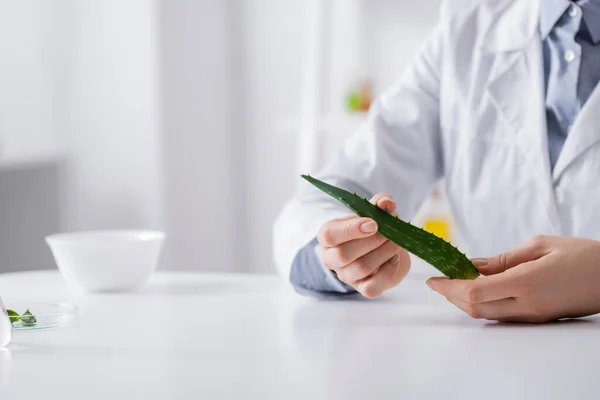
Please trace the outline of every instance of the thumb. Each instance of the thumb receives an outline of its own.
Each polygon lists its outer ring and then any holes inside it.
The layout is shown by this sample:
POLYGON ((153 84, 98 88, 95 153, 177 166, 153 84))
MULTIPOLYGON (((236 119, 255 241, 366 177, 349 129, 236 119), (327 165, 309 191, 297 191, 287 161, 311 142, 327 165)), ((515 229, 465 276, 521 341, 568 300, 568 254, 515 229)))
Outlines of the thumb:
POLYGON ((479 271, 482 275, 492 275, 500 273, 524 263, 536 260, 547 254, 547 245, 543 238, 535 237, 524 244, 509 251, 489 258, 477 258, 472 260, 473 264, 479 271))

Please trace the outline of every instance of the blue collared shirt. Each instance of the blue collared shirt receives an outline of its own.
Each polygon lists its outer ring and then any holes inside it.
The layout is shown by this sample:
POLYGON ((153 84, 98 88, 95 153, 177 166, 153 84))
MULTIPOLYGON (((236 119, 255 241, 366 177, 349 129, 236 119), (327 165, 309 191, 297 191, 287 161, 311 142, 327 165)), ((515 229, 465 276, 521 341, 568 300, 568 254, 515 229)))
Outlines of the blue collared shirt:
MULTIPOLYGON (((540 19, 540 36, 543 42, 543 49, 545 81, 545 100, 550 164, 553 169, 572 125, 581 109, 600 80, 600 0, 542 0, 540 19)), ((292 266, 290 280, 298 292, 318 297, 348 295, 356 292, 351 287, 339 281, 334 273, 324 268, 320 261, 320 248, 315 238, 301 250, 296 257, 292 266)), ((361 193, 370 197, 373 193, 361 193)), ((346 186, 352 186, 351 182, 346 182, 346 186)))
POLYGON ((540 17, 540 34, 543 41, 543 47, 546 93, 546 111, 549 151, 551 166, 554 167, 567 136, 576 117, 600 79, 600 0, 582 0, 575 2, 567 0, 543 0, 540 17))

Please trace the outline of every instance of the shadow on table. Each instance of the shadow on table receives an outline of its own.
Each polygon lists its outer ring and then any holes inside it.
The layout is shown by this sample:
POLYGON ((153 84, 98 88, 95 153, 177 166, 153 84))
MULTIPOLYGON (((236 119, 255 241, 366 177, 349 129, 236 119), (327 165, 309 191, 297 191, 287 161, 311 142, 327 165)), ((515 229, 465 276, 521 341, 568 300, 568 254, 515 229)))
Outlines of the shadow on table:
POLYGON ((600 318, 596 317, 589 317, 591 318, 571 319, 564 319, 547 323, 540 324, 526 323, 495 322, 491 321, 485 325, 485 328, 500 329, 515 328, 524 329, 522 328, 531 329, 555 329, 559 327, 562 329, 600 329, 600 318))
POLYGON ((382 295, 378 297, 370 299, 358 293, 347 294, 338 296, 316 296, 319 303, 325 304, 342 302, 351 304, 355 303, 360 304, 371 304, 375 305, 380 304, 396 304, 400 306, 404 306, 408 305, 415 306, 426 306, 439 305, 441 301, 446 302, 443 297, 427 288, 424 283, 420 286, 415 287, 412 282, 403 282, 396 287, 386 292, 382 295))
POLYGON ((352 297, 352 300, 334 302, 308 301, 299 307, 294 314, 294 324, 299 327, 306 326, 318 326, 322 328, 350 329, 354 327, 364 326, 381 327, 399 327, 403 326, 412 327, 434 327, 473 328, 473 324, 460 324, 465 321, 473 321, 467 316, 463 317, 451 312, 444 316, 432 308, 421 303, 407 302, 401 302, 391 299, 384 300, 372 299, 360 299, 352 297), (384 307, 379 307, 375 304, 367 304, 371 302, 376 303, 383 303, 384 307), (422 310, 421 315, 413 310, 422 310))
POLYGON ((415 328, 420 327, 451 327, 455 329, 509 329, 513 328, 526 329, 555 329, 559 327, 563 329, 600 329, 600 316, 577 319, 566 319, 549 323, 539 324, 499 322, 474 319, 465 314, 457 313, 449 304, 447 313, 437 307, 429 307, 429 303, 422 301, 416 302, 408 297, 404 303, 396 298, 380 299, 368 299, 353 296, 344 302, 339 301, 335 302, 309 301, 298 308, 294 315, 294 322, 299 326, 318 323, 321 327, 334 326, 342 329, 360 326, 380 326, 395 327, 406 326, 415 328), (372 309, 368 303, 384 303, 385 305, 382 309, 373 305, 372 309), (387 303, 395 303, 392 308, 387 303), (366 307, 371 308, 365 313, 366 307))

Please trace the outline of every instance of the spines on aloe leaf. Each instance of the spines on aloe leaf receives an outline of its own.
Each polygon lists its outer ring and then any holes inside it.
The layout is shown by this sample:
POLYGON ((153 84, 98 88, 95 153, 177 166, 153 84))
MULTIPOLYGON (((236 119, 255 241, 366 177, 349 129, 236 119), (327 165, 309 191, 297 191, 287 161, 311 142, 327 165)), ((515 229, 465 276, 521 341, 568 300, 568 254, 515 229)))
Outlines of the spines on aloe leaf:
POLYGON ((404 221, 372 204, 367 200, 345 190, 326 183, 307 175, 300 175, 306 180, 322 191, 344 204, 359 216, 371 218, 377 222, 379 233, 390 240, 431 265, 451 279, 474 279, 478 277, 479 273, 472 263, 466 256, 450 243, 418 227, 404 221))

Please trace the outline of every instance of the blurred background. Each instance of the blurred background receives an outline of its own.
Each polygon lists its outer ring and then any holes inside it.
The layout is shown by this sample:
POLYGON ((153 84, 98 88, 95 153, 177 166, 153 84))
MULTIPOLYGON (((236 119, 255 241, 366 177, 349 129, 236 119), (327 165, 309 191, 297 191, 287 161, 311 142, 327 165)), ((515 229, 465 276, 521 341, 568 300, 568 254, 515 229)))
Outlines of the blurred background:
MULTIPOLYGON (((0 0, 0 272, 56 268, 43 237, 54 232, 110 228, 162 229, 169 235, 159 268, 177 270, 239 272, 274 272, 270 237, 273 221, 300 181, 298 173, 316 171, 339 142, 362 124, 371 99, 395 81, 436 21, 440 0, 231 0, 0 0)), ((429 219, 433 229, 445 230, 443 216, 429 219)), ((425 213, 444 213, 442 206, 430 208, 425 213)))

